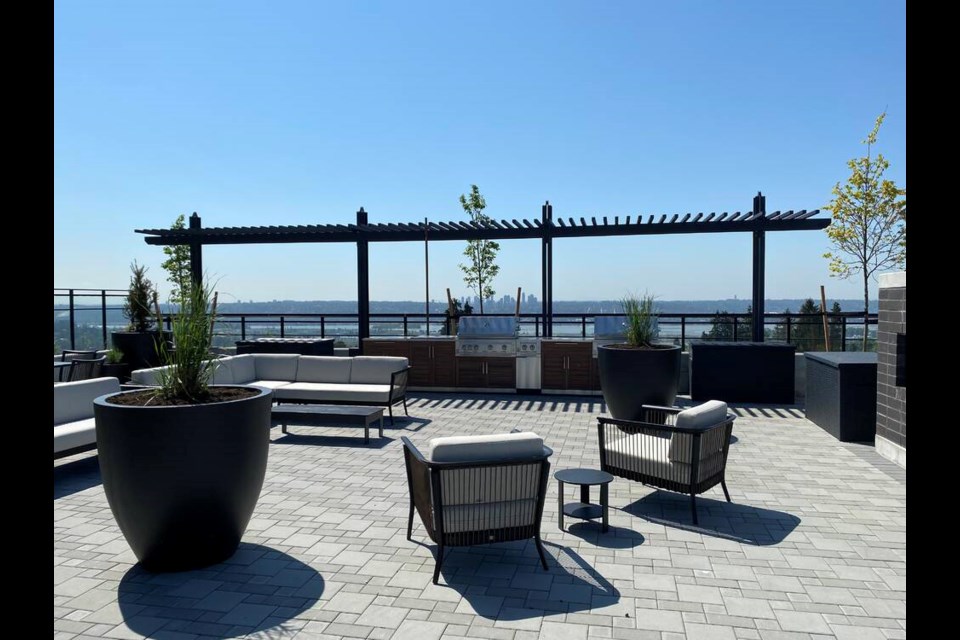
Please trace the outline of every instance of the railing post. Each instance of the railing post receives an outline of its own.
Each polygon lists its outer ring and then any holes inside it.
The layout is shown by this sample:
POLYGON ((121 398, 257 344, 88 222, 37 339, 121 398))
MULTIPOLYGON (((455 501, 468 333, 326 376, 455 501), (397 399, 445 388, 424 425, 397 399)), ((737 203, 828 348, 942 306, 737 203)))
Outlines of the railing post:
POLYGON ((786 342, 789 343, 791 342, 791 316, 787 315, 786 320, 786 342))
POLYGON ((104 349, 108 349, 107 330, 107 316, 106 289, 101 289, 101 309, 102 331, 104 349))
POLYGON ((283 338, 285 337, 285 317, 281 315, 280 318, 280 337, 283 338))
POLYGON ((681 351, 685 350, 686 340, 686 316, 681 314, 681 351))
POLYGON ((404 313, 403 316, 403 336, 406 337, 408 336, 408 317, 406 313, 404 313))
POLYGON ((841 350, 846 352, 847 332, 847 320, 845 315, 841 319, 841 350))
POLYGON ((736 342, 738 337, 737 324, 737 317, 738 316, 734 315, 732 316, 733 322, 733 341, 736 342))
POLYGON ((69 289, 69 319, 70 347, 71 351, 76 349, 75 342, 75 318, 74 295, 74 289, 69 289))
POLYGON ((321 315, 320 320, 320 336, 321 338, 325 338, 325 316, 321 315))
POLYGON ((540 316, 535 316, 534 320, 535 322, 535 337, 540 337, 540 316))
POLYGON ((582 338, 586 338, 586 316, 585 314, 581 316, 581 328, 582 338))
POLYGON ((241 340, 246 340, 246 327, 245 316, 241 314, 240 318, 241 340))

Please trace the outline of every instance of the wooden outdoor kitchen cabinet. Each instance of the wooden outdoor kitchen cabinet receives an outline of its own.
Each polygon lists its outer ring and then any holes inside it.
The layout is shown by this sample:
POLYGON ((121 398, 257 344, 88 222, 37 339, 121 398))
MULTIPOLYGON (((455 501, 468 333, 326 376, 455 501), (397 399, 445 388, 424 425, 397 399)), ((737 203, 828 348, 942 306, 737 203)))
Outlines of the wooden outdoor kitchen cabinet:
POLYGON ((511 357, 456 357, 456 364, 457 386, 468 388, 499 388, 514 389, 516 385, 516 359, 511 357))
POLYGON ((592 356, 592 341, 582 341, 542 340, 541 345, 541 388, 557 390, 593 390, 599 388, 595 360, 592 356))
POLYGON ((423 339, 402 339, 394 340, 364 339, 364 355, 377 356, 395 356, 408 358, 411 369, 408 382, 409 387, 454 387, 456 378, 455 351, 455 342, 451 340, 423 339))
POLYGON ((412 368, 410 372, 409 386, 416 387, 455 387, 456 374, 455 355, 455 343, 451 340, 442 340, 430 339, 418 340, 414 339, 408 341, 410 345, 410 364, 412 368))

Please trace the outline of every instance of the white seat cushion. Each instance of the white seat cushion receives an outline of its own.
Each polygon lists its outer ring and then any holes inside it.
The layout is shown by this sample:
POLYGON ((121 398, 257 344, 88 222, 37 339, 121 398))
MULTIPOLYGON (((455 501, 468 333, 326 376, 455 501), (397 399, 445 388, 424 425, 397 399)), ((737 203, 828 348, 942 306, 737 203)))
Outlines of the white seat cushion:
POLYGON ((408 359, 402 357, 380 356, 355 356, 352 360, 352 366, 349 381, 353 383, 370 384, 390 384, 392 373, 408 368, 408 359))
POLYGON ((329 402, 387 403, 389 399, 389 385, 319 383, 296 382, 275 389, 275 399, 280 400, 306 400, 316 402, 331 401, 329 402))
POLYGON ((54 454, 70 449, 91 444, 96 442, 96 434, 95 421, 93 417, 76 421, 54 426, 54 454))
POLYGON ((330 356, 300 356, 298 366, 296 382, 333 383, 341 383, 345 384, 350 382, 352 363, 350 358, 346 358, 330 356))
POLYGON ((427 458, 434 462, 455 462, 511 460, 541 456, 545 452, 542 438, 533 432, 519 432, 517 433, 466 436, 454 436, 435 438, 430 441, 427 458))
POLYGON ((263 387, 275 390, 284 387, 292 383, 285 380, 254 380, 246 384, 263 387))
POLYGON ((93 400, 99 396, 120 391, 119 379, 111 377, 103 377, 54 385, 53 389, 54 395, 54 425, 72 422, 94 417, 93 400))
POLYGON ((296 354, 252 354, 255 360, 256 378, 260 380, 284 380, 290 382, 296 381, 298 363, 300 356, 296 354))
MULTIPOLYGON (((632 470, 658 478, 686 484, 690 482, 692 468, 690 464, 670 458, 669 453, 674 444, 673 438, 663 438, 647 434, 631 434, 605 442, 607 464, 613 467, 632 470)), ((700 479, 718 470, 722 462, 722 451, 710 451, 703 447, 700 457, 700 479)))
POLYGON ((135 370, 131 372, 131 382, 135 384, 153 386, 158 386, 159 382, 157 376, 157 372, 165 367, 156 367, 152 368, 135 370))
MULTIPOLYGON (((711 400, 697 406, 683 410, 676 415, 675 424, 678 428, 696 429, 705 429, 715 425, 725 420, 727 415, 727 404, 721 401, 711 400)), ((670 459, 679 462, 689 463, 692 458, 692 436, 686 434, 672 433, 671 438, 671 445, 668 455, 670 459)), ((701 452, 702 460, 708 452, 701 452)))

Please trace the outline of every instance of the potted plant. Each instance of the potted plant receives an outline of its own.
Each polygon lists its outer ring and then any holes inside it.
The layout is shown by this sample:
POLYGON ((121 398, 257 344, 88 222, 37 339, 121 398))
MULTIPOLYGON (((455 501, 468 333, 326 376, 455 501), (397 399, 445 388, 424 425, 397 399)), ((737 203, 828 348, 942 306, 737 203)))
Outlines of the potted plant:
POLYGON ((179 571, 203 567, 226 560, 235 552, 257 502, 264 481, 268 452, 272 390, 254 386, 209 384, 214 362, 210 359, 215 309, 209 310, 209 291, 206 285, 196 285, 182 302, 171 326, 177 349, 168 351, 161 342, 161 355, 167 367, 159 373, 160 387, 107 394, 93 401, 99 461, 105 494, 118 525, 142 566, 149 571, 179 571))
POLYGON ((613 418, 629 420, 641 420, 643 405, 672 406, 677 395, 680 367, 681 346, 656 344, 658 331, 653 303, 654 297, 646 294, 639 297, 631 295, 621 301, 625 318, 625 332, 626 342, 598 346, 598 363, 601 388, 608 409, 613 418))
POLYGON ((126 299, 123 308, 124 317, 130 322, 126 331, 111 332, 113 345, 123 353, 123 358, 132 370, 154 367, 160 364, 159 351, 162 343, 170 340, 170 332, 159 331, 160 321, 156 301, 157 293, 152 281, 146 277, 147 268, 139 265, 134 261, 131 265, 131 276, 126 299))
POLYGON ((101 369, 101 375, 105 377, 116 377, 122 383, 128 381, 130 374, 130 366, 123 361, 123 353, 114 346, 106 353, 106 358, 101 369))

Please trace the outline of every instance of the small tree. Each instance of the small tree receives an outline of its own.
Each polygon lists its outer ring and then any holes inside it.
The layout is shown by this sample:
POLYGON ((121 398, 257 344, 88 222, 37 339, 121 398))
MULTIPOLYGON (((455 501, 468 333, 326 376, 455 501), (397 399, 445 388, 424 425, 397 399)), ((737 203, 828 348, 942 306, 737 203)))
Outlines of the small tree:
MULTIPOLYGON (((168 272, 167 280, 173 285, 170 296, 172 300, 179 301, 189 298, 192 284, 192 277, 190 255, 190 249, 188 245, 169 245, 162 248, 167 258, 160 266, 168 272)), ((185 229, 186 227, 184 214, 180 214, 171 226, 172 230, 185 229)))
MULTIPOLYGON (((464 273, 464 283, 478 294, 481 315, 483 312, 483 301, 494 296, 495 292, 491 285, 492 280, 498 275, 500 268, 494 263, 500 247, 496 241, 480 240, 469 240, 463 254, 470 259, 470 263, 458 265, 464 273)), ((482 212, 486 205, 485 200, 479 192, 477 185, 471 185, 471 192, 469 198, 462 193, 459 200, 464 210, 469 216, 472 223, 482 224, 487 222, 491 219, 482 212)))
POLYGON ((886 113, 877 118, 874 128, 863 142, 867 147, 867 155, 847 162, 852 173, 843 187, 839 182, 832 188, 833 200, 823 208, 832 212, 833 222, 826 230, 835 250, 823 254, 830 262, 829 267, 832 276, 846 278, 858 274, 862 274, 864 299, 864 320, 863 351, 867 349, 867 325, 869 313, 869 281, 878 271, 906 265, 906 213, 905 190, 896 186, 893 181, 883 179, 883 174, 890 164, 882 154, 870 155, 886 113))
POLYGON ((138 265, 135 260, 131 265, 131 276, 126 299, 123 306, 123 313, 130 323, 128 330, 142 333, 153 329, 153 310, 151 306, 154 301, 156 293, 153 284, 146 276, 147 267, 138 265))

